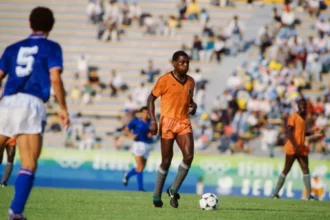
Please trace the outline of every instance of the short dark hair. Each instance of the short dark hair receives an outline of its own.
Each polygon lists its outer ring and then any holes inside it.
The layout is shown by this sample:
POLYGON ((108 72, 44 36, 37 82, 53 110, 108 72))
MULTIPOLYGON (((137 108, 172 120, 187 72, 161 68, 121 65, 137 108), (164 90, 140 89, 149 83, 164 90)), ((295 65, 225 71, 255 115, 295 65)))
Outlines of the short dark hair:
POLYGON ((141 106, 140 112, 145 111, 143 110, 148 110, 148 107, 147 106, 143 106, 142 108, 141 106))
POLYGON ((55 17, 54 19, 53 13, 49 8, 43 7, 35 7, 31 12, 29 19, 31 26, 32 30, 35 31, 40 31, 47 32, 47 33, 51 31, 55 22, 55 17))
POLYGON ((181 55, 182 56, 189 58, 189 56, 183 51, 178 51, 174 53, 172 57, 172 61, 177 61, 181 55))

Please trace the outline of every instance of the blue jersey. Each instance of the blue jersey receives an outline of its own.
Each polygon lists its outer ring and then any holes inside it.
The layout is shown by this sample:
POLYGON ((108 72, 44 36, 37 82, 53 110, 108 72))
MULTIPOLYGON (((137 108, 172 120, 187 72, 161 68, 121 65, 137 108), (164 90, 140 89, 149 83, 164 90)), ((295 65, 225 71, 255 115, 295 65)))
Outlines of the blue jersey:
POLYGON ((146 143, 151 143, 152 138, 149 138, 148 135, 149 131, 150 133, 149 127, 150 129, 150 121, 145 122, 141 119, 137 118, 139 119, 133 119, 127 126, 128 129, 131 130, 134 135, 137 135, 135 141, 138 141, 146 143))
POLYGON ((6 96, 21 93, 32 95, 41 99, 45 102, 47 102, 50 96, 51 83, 50 80, 50 69, 57 67, 63 69, 63 64, 62 51, 60 46, 58 43, 48 40, 44 35, 36 34, 32 34, 26 39, 11 45, 6 48, 0 60, 0 69, 8 76, 3 95, 6 96))

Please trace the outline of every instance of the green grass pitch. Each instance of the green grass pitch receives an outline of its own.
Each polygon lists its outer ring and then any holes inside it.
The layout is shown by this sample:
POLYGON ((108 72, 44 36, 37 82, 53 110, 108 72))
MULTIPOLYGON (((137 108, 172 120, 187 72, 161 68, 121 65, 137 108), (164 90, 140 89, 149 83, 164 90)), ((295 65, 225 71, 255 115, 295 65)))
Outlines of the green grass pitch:
MULTIPOLYGON (((330 202, 290 200, 276 200, 264 198, 238 197, 227 197, 223 196, 219 197, 220 203, 219 209, 214 211, 202 211, 199 207, 199 195, 182 194, 179 209, 175 209, 170 206, 167 195, 163 194, 164 207, 160 209, 154 208, 151 203, 152 193, 112 191, 80 190, 63 189, 34 188, 25 212, 26 215, 29 220, 69 220, 73 219, 94 220, 98 219, 103 220, 124 220, 150 220, 157 219, 172 220, 201 220, 205 219, 210 220, 268 220, 292 220, 296 219, 303 220, 305 219, 330 220, 330 202)), ((8 209, 13 193, 13 187, 0 188, 0 219, 6 219, 8 209)))

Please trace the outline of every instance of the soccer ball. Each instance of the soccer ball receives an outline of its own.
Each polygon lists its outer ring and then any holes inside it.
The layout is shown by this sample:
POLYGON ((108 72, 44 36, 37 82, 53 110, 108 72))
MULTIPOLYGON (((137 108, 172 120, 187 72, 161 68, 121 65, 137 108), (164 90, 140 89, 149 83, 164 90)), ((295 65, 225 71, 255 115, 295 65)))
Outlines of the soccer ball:
POLYGON ((218 209, 219 203, 219 201, 216 195, 211 193, 206 193, 201 196, 199 203, 201 209, 204 210, 214 210, 218 209))

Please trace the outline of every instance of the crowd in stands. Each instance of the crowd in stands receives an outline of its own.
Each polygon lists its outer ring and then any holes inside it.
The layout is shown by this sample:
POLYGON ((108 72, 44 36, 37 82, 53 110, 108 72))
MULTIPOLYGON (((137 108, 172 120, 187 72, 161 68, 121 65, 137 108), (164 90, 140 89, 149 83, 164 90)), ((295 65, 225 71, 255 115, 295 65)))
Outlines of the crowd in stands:
MULTIPOLYGON (((330 52, 329 23, 323 18, 322 14, 316 19, 315 30, 317 36, 304 39, 296 33, 296 25, 302 22, 296 18, 290 4, 286 4, 281 14, 274 8, 272 21, 259 31, 256 41, 260 48, 260 58, 249 62, 245 62, 234 70, 227 82, 227 89, 216 100, 214 104, 214 110, 209 114, 202 112, 198 121, 200 129, 199 144, 200 149, 207 148, 212 140, 219 141, 218 147, 220 152, 251 152, 259 149, 249 145, 251 139, 260 139, 261 149, 269 154, 273 158, 276 146, 283 146, 286 140, 286 122, 289 115, 297 110, 295 101, 300 98, 306 99, 308 104, 307 125, 307 130, 315 133, 314 138, 307 138, 306 144, 312 152, 326 154, 330 153, 329 140, 330 129, 328 125, 330 101, 329 96, 329 88, 325 88, 322 95, 313 100, 309 95, 305 95, 303 91, 311 88, 314 82, 321 82, 322 74, 328 74, 330 69, 330 52)), ((307 6, 306 11, 311 12, 307 6)))

